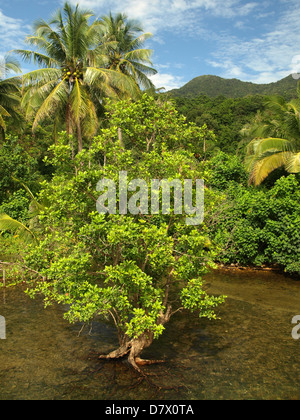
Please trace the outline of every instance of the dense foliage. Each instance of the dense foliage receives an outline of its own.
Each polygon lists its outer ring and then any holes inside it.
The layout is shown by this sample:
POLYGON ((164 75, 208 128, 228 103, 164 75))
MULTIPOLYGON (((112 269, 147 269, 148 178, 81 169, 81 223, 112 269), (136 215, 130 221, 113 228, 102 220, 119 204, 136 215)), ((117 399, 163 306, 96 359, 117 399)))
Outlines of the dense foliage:
MULTIPOLYGON (((176 109, 187 118, 187 121, 192 122, 199 126, 206 124, 209 129, 213 131, 216 136, 216 142, 208 142, 207 152, 208 156, 213 154, 218 149, 228 153, 235 154, 239 148, 243 150, 241 143, 243 139, 241 131, 245 124, 250 123, 258 111, 263 110, 264 97, 258 95, 235 99, 219 96, 215 98, 211 98, 205 95, 200 95, 194 98, 183 98, 179 97, 174 98, 176 109)), ((201 153, 201 149, 198 151, 201 153)))
POLYGON ((243 266, 275 265, 291 273, 300 273, 300 237, 299 233, 300 211, 300 177, 295 175, 283 176, 276 180, 272 187, 263 187, 259 189, 247 186, 247 174, 242 164, 238 158, 220 153, 208 163, 211 173, 209 183, 211 187, 223 194, 223 199, 210 223, 210 230, 211 236, 219 247, 218 261, 227 264, 233 263, 243 266))

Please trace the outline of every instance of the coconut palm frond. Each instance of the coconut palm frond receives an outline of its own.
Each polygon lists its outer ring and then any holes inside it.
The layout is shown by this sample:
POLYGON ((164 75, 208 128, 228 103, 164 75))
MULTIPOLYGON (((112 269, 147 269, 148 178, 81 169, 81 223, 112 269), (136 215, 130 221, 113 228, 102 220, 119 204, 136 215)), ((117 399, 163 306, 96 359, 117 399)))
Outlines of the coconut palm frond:
POLYGON ((14 219, 7 215, 8 214, 2 213, 4 214, 0 214, 0 230, 9 232, 14 235, 14 237, 26 243, 31 242, 36 240, 36 238, 33 232, 26 226, 22 223, 14 219))
POLYGON ((298 99, 287 102, 281 97, 272 97, 267 100, 265 113, 258 116, 255 123, 245 128, 244 133, 245 136, 256 134, 255 138, 248 143, 246 150, 245 164, 249 174, 249 182, 258 185, 274 170, 280 167, 284 166, 287 171, 293 173, 299 172, 300 164, 299 158, 300 142, 300 85, 298 82, 298 99), (265 132, 267 136, 256 136, 265 132))
POLYGON ((48 82, 55 80, 59 80, 61 77, 61 71, 57 69, 53 68, 42 68, 30 72, 23 75, 22 80, 23 78, 23 84, 26 86, 35 86, 35 85, 39 86, 48 82))
POLYGON ((286 170, 291 173, 299 173, 300 171, 300 150, 298 153, 294 153, 289 156, 286 163, 286 170))
POLYGON ((0 126, 2 131, 1 135, 6 129, 6 118, 14 119, 17 123, 17 118, 20 102, 20 91, 19 84, 20 80, 17 76, 11 77, 7 77, 13 72, 17 73, 20 72, 20 68, 18 62, 13 58, 9 56, 6 56, 4 61, 0 67, 0 126))
POLYGON ((24 189, 25 189, 29 196, 30 196, 31 200, 30 206, 35 210, 33 211, 41 211, 45 209, 46 205, 39 202, 38 202, 35 196, 32 192, 29 187, 16 177, 12 176, 13 181, 20 183, 24 189))
POLYGON ((256 140, 254 149, 255 153, 258 157, 267 151, 273 150, 274 151, 282 151, 282 152, 294 150, 294 146, 292 142, 286 139, 276 138, 269 137, 271 138, 267 138, 256 140))
POLYGON ((285 166, 288 158, 289 154, 285 152, 280 152, 276 153, 273 153, 259 160, 256 160, 252 165, 252 169, 249 180, 249 184, 253 183, 256 186, 260 185, 268 176, 272 172, 276 169, 285 166))
POLYGON ((67 102, 67 95, 65 79, 63 79, 50 93, 39 108, 35 116, 33 124, 33 130, 36 129, 40 121, 54 114, 57 109, 62 103, 63 101, 67 102))
MULTIPOLYGON (((14 50, 14 52, 20 55, 25 62, 31 62, 40 66, 40 67, 53 68, 57 67, 60 63, 58 61, 46 55, 35 51, 18 49, 19 50, 14 50)), ((34 38, 38 38, 36 37, 31 37, 34 38)))
POLYGON ((109 96, 117 97, 118 95, 117 90, 123 93, 127 93, 134 98, 138 96, 140 92, 138 87, 133 79, 122 73, 111 69, 107 69, 92 67, 88 67, 86 71, 84 81, 89 84, 99 89, 102 89, 105 93, 109 93, 109 96))

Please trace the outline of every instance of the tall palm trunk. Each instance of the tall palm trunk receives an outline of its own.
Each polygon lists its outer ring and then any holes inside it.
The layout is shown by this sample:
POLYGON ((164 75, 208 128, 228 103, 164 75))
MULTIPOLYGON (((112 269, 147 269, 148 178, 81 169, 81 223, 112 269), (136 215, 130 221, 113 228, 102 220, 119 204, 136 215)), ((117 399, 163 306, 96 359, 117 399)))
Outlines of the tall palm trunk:
POLYGON ((65 121, 66 123, 66 130, 68 139, 71 133, 71 107, 69 101, 67 104, 65 121))
MULTIPOLYGON (((69 137, 71 133, 72 127, 72 123, 77 126, 76 127, 78 146, 78 153, 82 151, 83 150, 83 146, 82 131, 81 126, 80 119, 75 117, 74 113, 72 111, 70 100, 70 95, 74 87, 74 86, 70 81, 69 83, 69 99, 67 104, 66 115, 66 128, 67 136, 69 137)), ((72 150, 73 152, 73 148, 72 146, 72 150)))
POLYGON ((78 147, 78 153, 80 153, 83 149, 83 144, 82 133, 80 121, 77 121, 77 131, 78 147))
POLYGON ((73 138, 70 138, 70 137, 72 133, 72 129, 71 110, 71 106, 69 102, 68 101, 66 108, 66 117, 65 115, 66 131, 67 137, 69 141, 69 144, 71 148, 72 154, 72 160, 74 160, 75 155, 73 138))

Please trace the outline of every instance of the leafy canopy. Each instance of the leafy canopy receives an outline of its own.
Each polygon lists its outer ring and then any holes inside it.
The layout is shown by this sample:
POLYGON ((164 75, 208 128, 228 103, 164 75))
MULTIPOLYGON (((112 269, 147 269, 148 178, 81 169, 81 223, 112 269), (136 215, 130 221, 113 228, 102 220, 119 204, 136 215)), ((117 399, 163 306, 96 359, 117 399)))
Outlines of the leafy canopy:
POLYGON ((169 126, 171 106, 164 104, 158 104, 145 95, 138 103, 111 104, 110 112, 116 119, 119 112, 127 110, 131 120, 126 132, 128 141, 136 136, 139 141, 126 150, 119 141, 114 119, 108 127, 95 137, 89 150, 83 150, 72 162, 70 145, 62 137, 59 145, 51 147, 52 164, 56 166, 56 174, 50 183, 44 183, 39 200, 47 199, 50 205, 39 215, 43 230, 39 235, 39 242, 28 247, 24 255, 25 264, 40 274, 29 294, 43 293, 46 305, 54 301, 70 305, 65 316, 70 322, 80 321, 87 322, 97 316, 113 319, 121 340, 125 336, 133 340, 145 335, 157 338, 162 334, 165 322, 177 312, 186 309, 197 311, 200 317, 216 318, 214 309, 225 298, 209 296, 206 292, 201 277, 213 264, 214 250, 205 225, 189 226, 185 225, 185 215, 174 215, 172 204, 170 214, 140 215, 101 215, 96 212, 96 201, 99 195, 96 190, 97 182, 104 177, 117 181, 120 170, 127 170, 129 182, 138 176, 146 181, 149 187, 151 179, 173 178, 194 180, 201 174, 199 162, 194 158, 192 153, 180 147, 181 137, 176 135, 176 129, 182 136, 183 143, 191 137, 190 129, 173 111, 173 123, 169 126), (160 140, 148 150, 144 141, 152 124, 145 122, 144 135, 137 123, 140 117, 139 113, 131 114, 131 108, 147 105, 149 115, 160 113, 160 123, 167 141, 174 142, 177 138, 177 150, 172 150, 160 140))

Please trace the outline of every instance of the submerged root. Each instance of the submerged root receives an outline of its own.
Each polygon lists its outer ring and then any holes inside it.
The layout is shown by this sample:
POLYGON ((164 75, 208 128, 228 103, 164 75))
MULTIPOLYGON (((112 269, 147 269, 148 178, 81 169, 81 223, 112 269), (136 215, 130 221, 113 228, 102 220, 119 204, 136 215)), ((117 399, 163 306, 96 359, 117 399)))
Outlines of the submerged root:
POLYGON ((136 364, 140 366, 155 364, 160 363, 165 363, 165 361, 163 360, 154 360, 142 359, 138 357, 136 357, 135 360, 136 364))
POLYGON ((159 392, 164 391, 168 391, 172 390, 178 392, 180 388, 184 388, 184 385, 167 386, 161 383, 163 377, 167 377, 171 374, 168 370, 164 370, 164 374, 163 375, 152 372, 151 373, 146 371, 141 368, 143 366, 151 365, 159 363, 165 363, 165 360, 153 360, 143 359, 138 356, 135 356, 135 347, 130 346, 129 348, 120 348, 106 355, 99 356, 99 359, 112 361, 113 360, 124 358, 126 362, 133 372, 135 372, 138 376, 137 381, 129 388, 133 388, 139 385, 145 381, 149 386, 155 390, 155 395, 159 392))
POLYGON ((126 348, 121 347, 120 348, 114 351, 113 351, 106 355, 101 355, 100 354, 99 359, 116 359, 121 358, 126 356, 130 350, 130 348, 124 347, 126 348))

